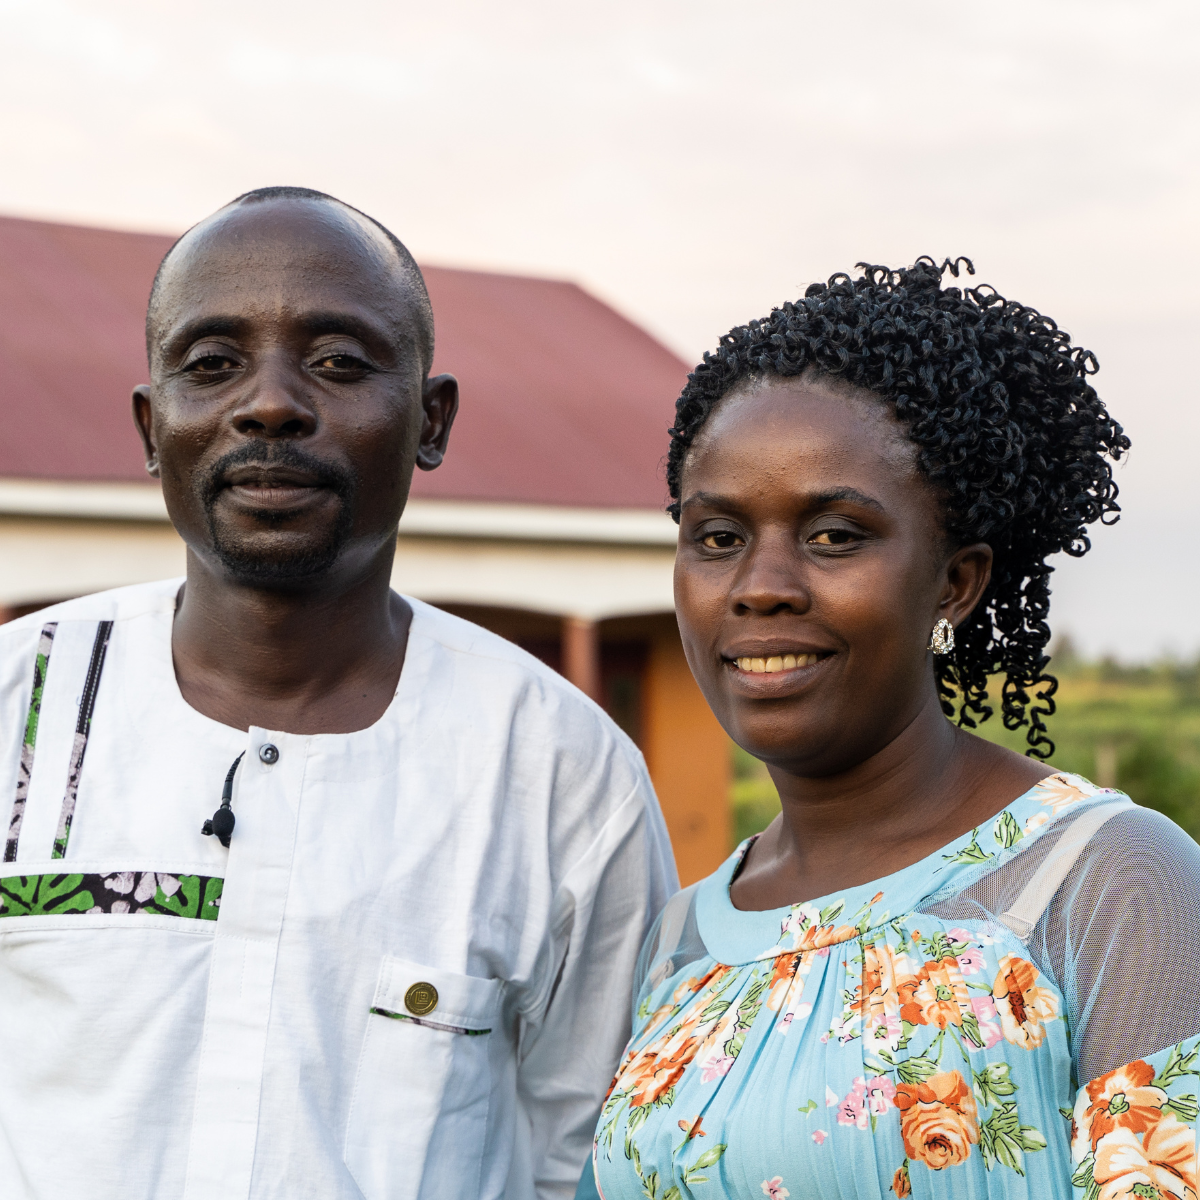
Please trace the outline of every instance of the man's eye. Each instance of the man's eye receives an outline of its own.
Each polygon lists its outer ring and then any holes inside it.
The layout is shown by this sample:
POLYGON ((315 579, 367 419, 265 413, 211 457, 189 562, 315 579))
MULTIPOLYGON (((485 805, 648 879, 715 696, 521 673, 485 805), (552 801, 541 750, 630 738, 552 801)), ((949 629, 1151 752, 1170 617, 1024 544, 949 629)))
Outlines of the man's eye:
POLYGON ((194 359, 187 364, 185 370, 201 373, 215 373, 235 369, 237 365, 232 359, 221 355, 209 354, 194 359))
POLYGON ((351 355, 345 354, 335 354, 326 356, 315 363, 315 368, 320 369, 338 371, 353 371, 362 370, 366 364, 361 360, 351 355))
POLYGON ((725 549, 732 548, 742 543, 741 537, 737 534, 730 531, 719 531, 706 535, 702 540, 702 544, 706 547, 712 549, 725 549))
POLYGON ((812 536, 809 540, 811 544, 824 545, 843 545, 855 540, 855 535, 848 530, 840 529, 826 529, 812 536))

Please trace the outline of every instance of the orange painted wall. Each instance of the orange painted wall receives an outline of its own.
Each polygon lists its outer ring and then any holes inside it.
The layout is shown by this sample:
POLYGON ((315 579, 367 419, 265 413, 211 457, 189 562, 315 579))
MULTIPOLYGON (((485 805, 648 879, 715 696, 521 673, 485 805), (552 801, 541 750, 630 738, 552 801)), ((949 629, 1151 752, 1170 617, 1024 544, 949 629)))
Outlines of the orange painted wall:
POLYGON ((644 679, 641 743, 672 840, 681 883, 685 886, 711 873, 729 855, 731 835, 730 788, 731 752, 729 739, 714 717, 692 677, 672 618, 655 630, 644 679))

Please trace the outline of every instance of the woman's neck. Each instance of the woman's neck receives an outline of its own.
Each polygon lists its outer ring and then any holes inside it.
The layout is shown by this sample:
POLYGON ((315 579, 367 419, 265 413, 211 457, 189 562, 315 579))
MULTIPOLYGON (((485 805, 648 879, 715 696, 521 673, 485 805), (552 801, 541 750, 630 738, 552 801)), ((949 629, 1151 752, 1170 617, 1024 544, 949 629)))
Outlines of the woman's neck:
POLYGON ((804 778, 776 765, 768 768, 781 797, 781 813, 756 842, 731 892, 736 906, 759 911, 805 901, 886 876, 922 859, 993 816, 1050 772, 1050 768, 955 728, 945 718, 935 695, 889 743, 846 770, 823 778, 804 778))

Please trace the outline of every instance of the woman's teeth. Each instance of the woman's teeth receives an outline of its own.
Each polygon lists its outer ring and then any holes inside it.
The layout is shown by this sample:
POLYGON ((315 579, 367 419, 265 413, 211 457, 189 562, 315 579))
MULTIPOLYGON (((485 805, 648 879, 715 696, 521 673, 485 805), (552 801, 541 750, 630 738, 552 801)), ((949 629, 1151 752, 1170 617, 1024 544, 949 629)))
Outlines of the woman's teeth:
POLYGON ((758 657, 739 657, 736 661, 740 670, 752 673, 775 673, 815 664, 818 660, 817 654, 805 654, 795 655, 790 654, 782 656, 758 657))

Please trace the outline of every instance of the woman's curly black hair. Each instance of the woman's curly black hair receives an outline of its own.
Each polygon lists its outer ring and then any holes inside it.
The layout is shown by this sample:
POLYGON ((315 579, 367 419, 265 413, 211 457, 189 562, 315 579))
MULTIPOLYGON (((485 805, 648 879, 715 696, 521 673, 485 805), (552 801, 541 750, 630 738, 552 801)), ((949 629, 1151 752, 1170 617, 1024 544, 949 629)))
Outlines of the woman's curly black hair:
POLYGON ((1007 300, 989 287, 942 287, 943 274, 975 273, 970 259, 936 261, 924 255, 913 266, 897 270, 859 262, 860 278, 841 273, 807 288, 804 298, 729 332, 692 373, 678 401, 666 469, 673 517, 678 521, 681 473, 690 446, 721 398, 748 378, 816 371, 878 394, 888 402, 918 448, 917 465, 943 498, 946 535, 958 545, 986 542, 995 554, 991 579, 982 601, 957 630, 954 653, 934 660, 943 710, 963 725, 973 728, 993 712, 985 703, 989 675, 1005 674, 1000 703, 1006 729, 1029 725, 1027 754, 1044 759, 1054 752, 1042 718, 1053 713, 1057 681, 1047 672, 1050 555, 1060 552, 1079 557, 1091 547, 1085 529, 1091 522, 1114 523, 1120 511, 1111 466, 1131 445, 1087 379, 1099 369, 1096 358, 1035 309, 1007 300))

